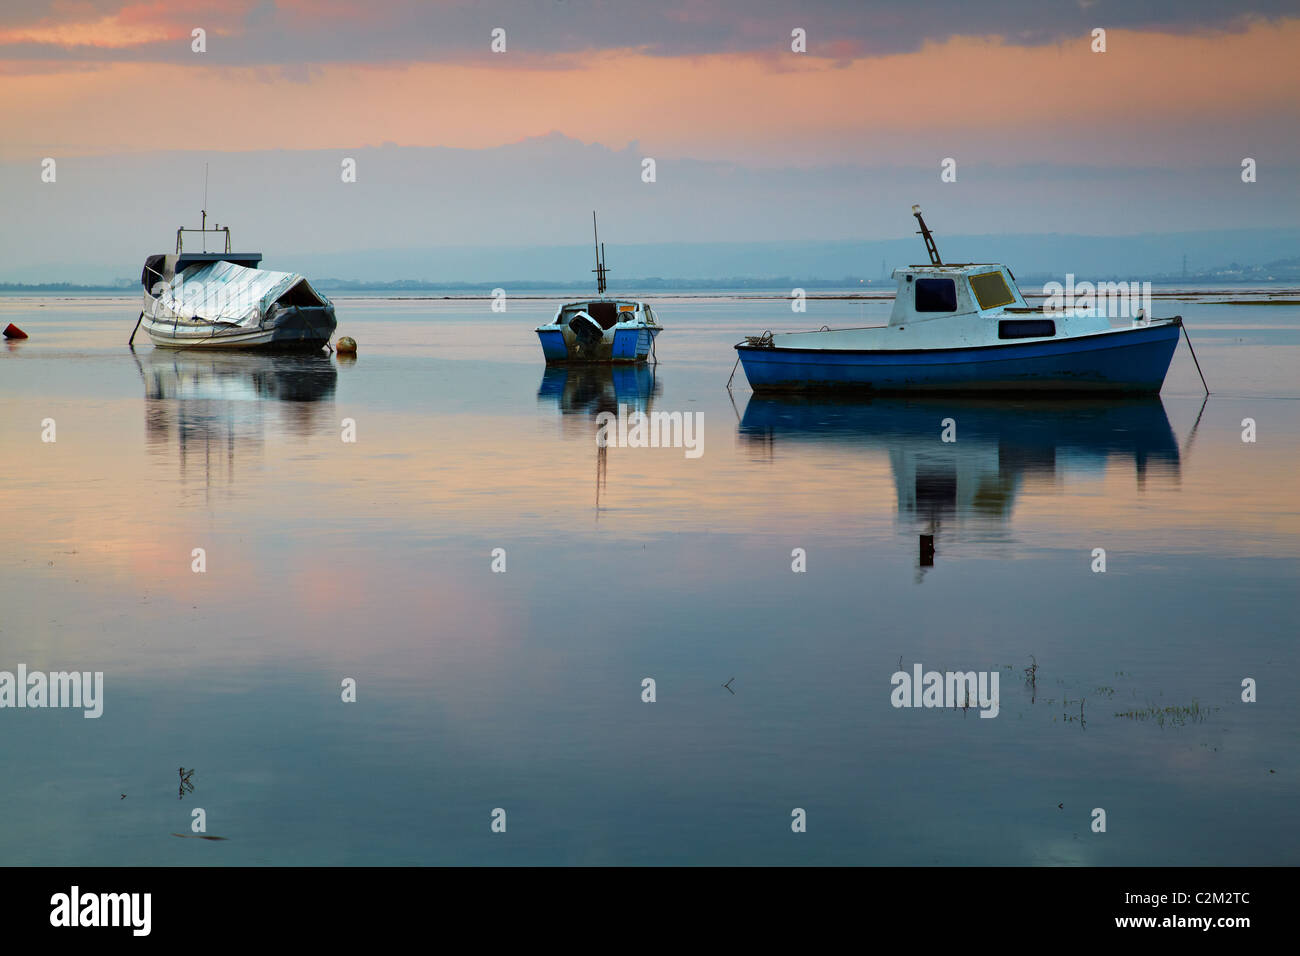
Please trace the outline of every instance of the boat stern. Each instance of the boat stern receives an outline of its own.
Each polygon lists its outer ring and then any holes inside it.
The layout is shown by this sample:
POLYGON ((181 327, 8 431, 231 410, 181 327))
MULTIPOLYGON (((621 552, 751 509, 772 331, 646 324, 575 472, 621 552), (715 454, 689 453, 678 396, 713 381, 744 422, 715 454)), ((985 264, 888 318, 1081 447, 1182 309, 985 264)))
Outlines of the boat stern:
POLYGON ((552 323, 535 328, 547 364, 637 363, 646 361, 653 350, 655 336, 662 330, 659 326, 639 319, 619 321, 605 329, 585 312, 580 312, 567 324, 552 323))
POLYGON ((553 326, 549 327, 541 327, 536 330, 547 363, 554 363, 565 362, 569 357, 569 350, 562 331, 559 327, 553 326))

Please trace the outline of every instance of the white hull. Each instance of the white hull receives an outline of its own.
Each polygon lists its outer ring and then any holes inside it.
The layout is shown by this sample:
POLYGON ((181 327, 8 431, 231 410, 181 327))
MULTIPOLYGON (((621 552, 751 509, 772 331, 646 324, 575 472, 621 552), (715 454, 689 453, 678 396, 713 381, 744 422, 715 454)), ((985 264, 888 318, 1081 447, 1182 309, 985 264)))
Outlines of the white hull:
POLYGON ((141 327, 155 346, 163 348, 199 348, 220 349, 266 347, 273 343, 274 329, 234 329, 227 332, 216 330, 207 322, 188 329, 185 325, 158 322, 145 315, 141 327))

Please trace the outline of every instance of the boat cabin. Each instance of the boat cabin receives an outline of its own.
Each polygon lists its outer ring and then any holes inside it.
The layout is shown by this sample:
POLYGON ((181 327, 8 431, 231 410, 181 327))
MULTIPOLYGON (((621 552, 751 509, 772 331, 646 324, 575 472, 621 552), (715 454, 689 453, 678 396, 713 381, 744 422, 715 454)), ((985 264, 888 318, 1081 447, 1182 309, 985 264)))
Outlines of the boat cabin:
POLYGON ((1002 264, 956 264, 952 265, 915 265, 893 271, 898 288, 889 322, 891 326, 938 317, 1005 310, 1009 308, 1029 309, 1009 269, 1002 264))
POLYGON ((602 329, 607 331, 620 322, 644 321, 649 324, 655 324, 655 318, 649 304, 633 300, 600 299, 596 300, 567 303, 561 306, 551 324, 567 327, 578 314, 584 312, 592 318, 602 329))
POLYGON ((1058 311, 1045 311, 1043 307, 1027 305, 1010 269, 999 263, 940 264, 914 265, 895 270, 893 276, 897 282, 897 292, 888 325, 900 329, 936 319, 963 317, 965 321, 952 329, 962 328, 968 344, 974 343, 968 336, 986 334, 993 340, 1052 338, 1063 334, 1077 335, 1108 330, 1109 322, 1103 315, 1058 311), (985 317, 989 321, 986 329, 982 321, 985 317))
POLYGON ((147 257, 142 271, 141 282, 146 293, 153 294, 159 283, 170 284, 176 276, 189 266, 227 262, 249 269, 258 269, 263 258, 260 252, 233 252, 229 226, 222 227, 217 224, 212 227, 206 227, 206 210, 201 211, 201 228, 197 230, 184 227, 177 228, 175 254, 156 254, 147 257), (186 252, 183 248, 183 238, 185 233, 198 233, 205 238, 210 234, 221 234, 224 239, 224 250, 220 252, 194 251, 186 252))
POLYGON ((142 285, 146 292, 152 292, 158 283, 168 284, 186 268, 192 265, 214 263, 223 261, 251 269, 258 269, 263 255, 257 252, 238 253, 228 252, 183 252, 179 254, 157 254, 148 256, 145 261, 141 277, 142 285))

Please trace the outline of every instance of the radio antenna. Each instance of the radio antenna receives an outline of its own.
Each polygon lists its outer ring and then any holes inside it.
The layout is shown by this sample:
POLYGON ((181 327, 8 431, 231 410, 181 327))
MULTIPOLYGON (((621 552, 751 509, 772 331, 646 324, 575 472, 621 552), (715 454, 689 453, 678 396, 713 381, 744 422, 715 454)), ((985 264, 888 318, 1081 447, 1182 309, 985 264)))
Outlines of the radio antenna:
POLYGON ((919 224, 920 228, 919 234, 923 236, 929 257, 932 265, 940 266, 943 264, 934 241, 933 236, 923 220, 921 210, 919 205, 912 205, 912 212, 919 224))
POLYGON ((595 245, 596 268, 592 271, 596 273, 598 294, 604 295, 606 291, 606 275, 607 269, 604 263, 604 254, 603 245, 599 242, 595 211, 593 209, 593 233, 595 245))
MULTIPOLYGON (((201 228, 206 231, 206 209, 208 198, 208 168, 209 164, 205 161, 205 170, 204 191, 203 206, 201 212, 201 228)), ((206 232, 204 231, 202 235, 202 249, 206 253, 206 232)))

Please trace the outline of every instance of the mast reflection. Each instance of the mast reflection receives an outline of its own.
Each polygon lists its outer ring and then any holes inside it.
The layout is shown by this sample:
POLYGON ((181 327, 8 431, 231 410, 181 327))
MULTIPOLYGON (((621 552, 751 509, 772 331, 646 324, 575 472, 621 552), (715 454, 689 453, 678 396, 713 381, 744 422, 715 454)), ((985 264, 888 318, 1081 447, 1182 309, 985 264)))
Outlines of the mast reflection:
POLYGON ((778 398, 751 396, 739 425, 740 438, 759 458, 775 458, 778 444, 828 444, 884 451, 889 455, 900 517, 911 522, 918 537, 918 579, 942 552, 942 541, 971 526, 1002 526, 1009 522, 1018 493, 1030 480, 1056 481, 1072 474, 1100 473, 1113 461, 1131 464, 1141 493, 1151 478, 1179 482, 1181 453, 1160 398, 1011 402, 993 399, 939 398, 886 399, 778 398), (953 441, 943 441, 945 419, 954 420, 953 441))
POLYGON ((201 353, 155 349, 136 358, 145 388, 146 439, 153 453, 166 456, 174 445, 182 480, 202 476, 205 492, 210 490, 215 477, 233 485, 236 479, 236 461, 261 449, 268 430, 303 438, 335 423, 324 411, 335 392, 338 371, 327 355, 282 355, 247 353, 201 353))

